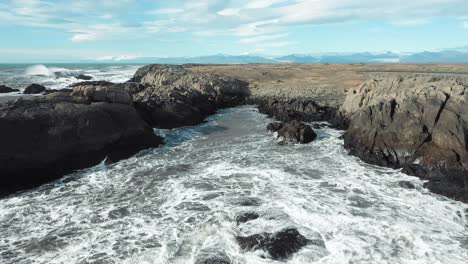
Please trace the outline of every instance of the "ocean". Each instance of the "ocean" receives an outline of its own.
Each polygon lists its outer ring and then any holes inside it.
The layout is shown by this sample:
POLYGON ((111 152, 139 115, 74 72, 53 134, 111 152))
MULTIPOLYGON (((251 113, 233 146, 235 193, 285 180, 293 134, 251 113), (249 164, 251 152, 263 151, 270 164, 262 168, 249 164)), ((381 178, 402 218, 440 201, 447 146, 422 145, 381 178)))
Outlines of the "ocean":
MULTIPOLYGON (((355 157, 349 156, 343 146, 342 131, 324 127, 317 129, 318 139, 311 144, 303 145, 281 144, 265 127, 272 119, 260 113, 254 106, 243 106, 220 111, 198 126, 166 130, 156 129, 155 133, 165 136, 166 144, 160 148, 143 151, 131 158, 109 165, 102 164, 67 175, 61 179, 31 190, 15 194, 0 200, 0 264, 26 263, 211 263, 202 261, 216 255, 233 263, 370 263, 406 264, 411 263, 468 263, 468 205, 431 193, 423 187, 423 181, 395 170, 366 164, 355 157), (324 243, 308 245, 282 262, 272 260, 262 251, 247 252, 240 249, 235 237, 269 232, 273 233, 288 228, 296 228, 304 237, 324 243), (260 218, 238 225, 235 217, 246 212, 256 212, 260 218), (402 181, 410 182, 415 188, 409 189, 399 186, 402 181)), ((78 80, 73 77, 80 73, 92 75, 96 80, 127 81, 137 69, 138 65, 66 65, 4 66, 0 70, 0 83, 21 89, 30 83, 37 82, 52 88, 62 88, 78 80)))

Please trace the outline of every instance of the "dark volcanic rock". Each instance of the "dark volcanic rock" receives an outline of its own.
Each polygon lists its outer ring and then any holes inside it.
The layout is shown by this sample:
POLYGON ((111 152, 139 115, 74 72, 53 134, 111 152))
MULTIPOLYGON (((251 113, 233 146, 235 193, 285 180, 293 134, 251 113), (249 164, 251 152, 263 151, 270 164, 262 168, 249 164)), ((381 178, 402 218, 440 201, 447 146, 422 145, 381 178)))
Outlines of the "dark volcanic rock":
POLYGON ((45 92, 46 95, 49 94, 61 92, 59 93, 66 93, 70 94, 73 90, 72 89, 64 88, 62 89, 47 89, 45 92))
POLYGON ((237 224, 244 223, 245 223, 252 220, 258 219, 260 217, 257 213, 253 212, 246 212, 237 216, 236 219, 237 224))
POLYGON ((132 106, 123 104, 113 104, 102 102, 90 103, 83 99, 72 97, 65 93, 54 93, 43 97, 26 100, 21 99, 0 106, 0 130, 3 134, 0 138, 0 195, 8 194, 18 190, 30 188, 60 177, 75 170, 92 166, 97 164, 107 156, 114 161, 128 157, 143 149, 159 146, 162 142, 161 138, 155 135, 152 128, 141 118, 132 106))
POLYGON ((276 98, 250 98, 248 102, 249 103, 258 105, 259 111, 281 121, 286 122, 296 120, 306 122, 325 121, 329 122, 334 127, 341 129, 346 129, 347 124, 334 107, 320 105, 312 99, 298 99, 276 98))
POLYGON ((344 134, 345 147, 353 154, 370 163, 397 168, 402 168, 405 173, 419 176, 430 181, 425 185, 432 191, 456 199, 468 202, 468 79, 453 77, 437 77, 416 75, 406 76, 389 76, 379 77, 368 81, 358 88, 350 91, 340 111, 349 121, 349 130, 344 134))
POLYGON ((104 81, 97 81, 95 82, 83 82, 74 84, 69 87, 73 88, 72 96, 82 97, 87 99, 92 102, 106 102, 124 104, 133 104, 133 99, 132 94, 129 90, 131 86, 131 83, 116 84, 104 81))
POLYGON ((26 94, 37 94, 42 93, 46 91, 46 88, 44 86, 37 84, 32 84, 26 88, 23 93, 26 94))
POLYGON ((74 78, 81 80, 88 80, 86 81, 93 79, 93 77, 91 76, 86 75, 82 74, 79 75, 74 78))
POLYGON ((287 259, 291 255, 299 251, 303 247, 307 245, 310 241, 303 236, 295 229, 287 229, 274 234, 266 233, 258 234, 246 237, 237 237, 238 244, 239 244, 242 250, 250 251, 261 250, 268 252, 272 259, 278 260, 282 260, 287 259))
POLYGON ((17 92, 21 91, 19 89, 15 89, 8 87, 4 85, 0 85, 0 93, 6 93, 17 92))
POLYGON ((293 121, 285 123, 270 123, 267 127, 268 131, 277 132, 279 137, 284 138, 284 141, 294 143, 306 144, 311 142, 316 139, 317 135, 310 126, 304 123, 297 121, 293 121))
POLYGON ((170 128, 197 124, 201 122, 209 115, 214 113, 217 109, 234 106, 240 104, 249 93, 248 84, 242 81, 224 76, 215 74, 205 74, 194 72, 182 66, 168 65, 149 65, 141 68, 136 72, 134 77, 131 81, 139 83, 147 87, 144 90, 134 95, 134 101, 137 108, 147 121, 152 125, 163 128, 170 128))

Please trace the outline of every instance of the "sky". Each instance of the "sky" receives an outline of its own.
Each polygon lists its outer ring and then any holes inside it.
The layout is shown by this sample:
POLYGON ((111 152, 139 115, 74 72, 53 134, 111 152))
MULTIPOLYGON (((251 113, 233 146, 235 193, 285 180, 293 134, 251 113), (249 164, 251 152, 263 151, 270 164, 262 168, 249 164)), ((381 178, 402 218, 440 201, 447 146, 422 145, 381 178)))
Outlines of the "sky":
POLYGON ((71 62, 85 60, 100 60, 145 57, 165 57, 198 56, 223 53, 232 55, 249 54, 273 55, 364 52, 406 52, 435 51, 468 46, 468 0, 249 0, 54 0, 0 0, 0 62, 7 63, 40 61, 45 62, 71 62))

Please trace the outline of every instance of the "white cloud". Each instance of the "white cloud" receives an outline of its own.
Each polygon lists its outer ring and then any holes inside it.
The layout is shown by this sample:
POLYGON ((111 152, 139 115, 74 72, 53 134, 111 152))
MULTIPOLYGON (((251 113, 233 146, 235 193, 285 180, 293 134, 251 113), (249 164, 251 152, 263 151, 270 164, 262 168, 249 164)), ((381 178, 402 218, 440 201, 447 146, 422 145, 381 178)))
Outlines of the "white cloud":
POLYGON ((464 28, 468 28, 468 21, 466 22, 464 22, 463 25, 464 28))
POLYGON ((252 0, 254 1, 249 1, 244 7, 248 9, 256 9, 267 8, 275 4, 287 2, 287 0, 252 0))
POLYGON ((239 42, 242 43, 251 43, 262 42, 267 41, 274 40, 286 37, 289 34, 277 34, 273 35, 268 35, 258 36, 250 38, 245 38, 240 40, 239 42))
POLYGON ((98 38, 97 34, 89 33, 79 33, 74 35, 73 35, 71 39, 72 42, 84 42, 97 40, 98 38))
POLYGON ((409 19, 407 20, 403 20, 395 21, 391 22, 392 25, 399 26, 417 26, 427 24, 431 22, 427 19, 409 19))
POLYGON ((107 14, 101 15, 100 18, 103 19, 112 19, 113 17, 113 15, 108 13, 107 14))
POLYGON ((222 16, 239 16, 240 14, 241 9, 239 8, 227 8, 222 10, 217 13, 218 14, 222 16))
POLYGON ((158 9, 147 12, 150 14, 157 14, 155 15, 161 14, 165 14, 167 15, 172 14, 176 14, 180 13, 184 11, 183 9, 173 8, 165 8, 161 9, 158 9))
POLYGON ((267 48, 267 47, 274 48, 282 47, 297 44, 297 42, 289 41, 284 41, 282 42, 275 42, 271 43, 259 44, 258 47, 262 47, 267 48))
MULTIPOLYGON (((239 37, 239 41, 243 43, 261 42, 266 36, 277 36, 296 26, 363 21, 376 21, 401 26, 414 26, 430 22, 433 17, 441 16, 459 19, 466 16, 468 12, 468 4, 466 0, 317 0, 204 0, 152 1, 124 0, 53 0, 3 0, 0 4, 0 25, 18 25, 36 27, 54 28, 72 33, 71 40, 75 42, 96 41, 106 39, 135 38, 135 36, 151 38, 157 35, 187 32, 200 37, 227 35, 239 37), (129 25, 134 25, 135 30, 128 30, 129 25), (105 22, 109 23, 99 26, 92 26, 105 22), (148 18, 148 14, 155 14, 155 17, 148 18), (162 2, 165 8, 159 7, 162 2)), ((466 22, 462 26, 467 27, 466 22)))

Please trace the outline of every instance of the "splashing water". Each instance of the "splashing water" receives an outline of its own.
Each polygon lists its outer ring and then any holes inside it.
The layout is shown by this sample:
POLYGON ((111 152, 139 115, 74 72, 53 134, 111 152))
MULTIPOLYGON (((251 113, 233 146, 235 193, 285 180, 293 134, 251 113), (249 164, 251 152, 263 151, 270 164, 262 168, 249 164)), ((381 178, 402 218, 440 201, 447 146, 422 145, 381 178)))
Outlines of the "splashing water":
POLYGON ((102 165, 77 172, 61 180, 34 190, 14 195, 0 201, 0 263, 193 263, 208 256, 224 256, 234 263, 280 263, 264 257, 264 252, 242 252, 234 237, 295 228, 308 239, 323 239, 324 246, 308 245, 285 261, 294 263, 467 263, 468 255, 466 205, 433 194, 424 189, 420 180, 394 170, 368 165, 346 154, 342 146, 341 132, 326 128, 317 130, 319 138, 309 145, 280 145, 264 128, 270 120, 251 106, 222 110, 203 124, 196 127, 157 131, 166 136, 167 145, 158 149, 145 151, 132 158, 106 167, 102 165), (238 225, 235 216, 245 212, 257 212, 260 218, 238 225), (411 181, 416 189, 402 189, 397 183, 402 180, 411 181))

